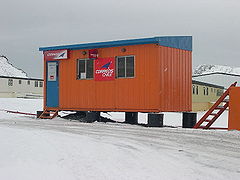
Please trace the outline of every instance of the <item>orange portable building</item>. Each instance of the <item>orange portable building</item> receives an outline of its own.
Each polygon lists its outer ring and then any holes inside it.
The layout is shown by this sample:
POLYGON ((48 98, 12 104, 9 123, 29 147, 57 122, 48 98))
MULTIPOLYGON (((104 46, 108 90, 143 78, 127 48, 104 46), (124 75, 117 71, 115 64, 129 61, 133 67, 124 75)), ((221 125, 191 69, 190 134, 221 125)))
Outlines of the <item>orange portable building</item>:
POLYGON ((165 112, 170 111, 174 112, 191 111, 192 105, 192 95, 191 91, 192 83, 192 36, 169 36, 167 37, 159 37, 125 40, 113 41, 94 43, 80 44, 39 48, 44 54, 44 65, 45 69, 44 74, 45 89, 44 96, 44 109, 53 110, 95 111, 141 112, 165 112))

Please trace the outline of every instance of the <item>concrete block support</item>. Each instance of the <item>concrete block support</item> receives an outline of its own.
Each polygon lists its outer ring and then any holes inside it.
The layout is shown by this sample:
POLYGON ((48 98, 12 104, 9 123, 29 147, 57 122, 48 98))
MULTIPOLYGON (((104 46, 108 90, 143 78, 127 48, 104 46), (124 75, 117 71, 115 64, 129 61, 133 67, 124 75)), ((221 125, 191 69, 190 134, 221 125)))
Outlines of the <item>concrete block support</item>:
POLYGON ((138 112, 125 112, 125 123, 132 124, 138 124, 138 112))
POLYGON ((153 113, 149 113, 148 116, 148 122, 147 126, 150 127, 163 127, 163 120, 164 114, 160 113, 162 114, 153 113))
POLYGON ((197 113, 189 112, 183 112, 182 121, 182 127, 185 128, 193 128, 196 123, 197 117, 197 113))

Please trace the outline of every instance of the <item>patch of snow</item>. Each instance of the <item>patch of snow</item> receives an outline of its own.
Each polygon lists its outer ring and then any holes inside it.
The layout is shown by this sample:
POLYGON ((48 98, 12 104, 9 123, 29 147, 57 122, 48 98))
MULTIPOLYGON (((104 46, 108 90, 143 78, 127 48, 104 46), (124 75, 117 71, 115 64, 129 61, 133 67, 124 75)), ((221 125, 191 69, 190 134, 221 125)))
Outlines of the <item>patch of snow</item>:
POLYGON ((240 75, 240 67, 232 67, 224 65, 212 65, 202 64, 204 65, 199 65, 193 72, 194 75, 198 75, 212 73, 218 73, 216 72, 224 73, 240 75))
POLYGON ((13 66, 5 56, 0 56, 0 76, 18 77, 23 78, 27 78, 27 73, 22 70, 13 66))
POLYGON ((232 84, 235 82, 237 82, 237 86, 239 86, 240 82, 240 76, 234 76, 223 74, 208 74, 208 75, 193 77, 192 79, 197 81, 213 84, 225 87, 226 88, 227 88, 232 84))

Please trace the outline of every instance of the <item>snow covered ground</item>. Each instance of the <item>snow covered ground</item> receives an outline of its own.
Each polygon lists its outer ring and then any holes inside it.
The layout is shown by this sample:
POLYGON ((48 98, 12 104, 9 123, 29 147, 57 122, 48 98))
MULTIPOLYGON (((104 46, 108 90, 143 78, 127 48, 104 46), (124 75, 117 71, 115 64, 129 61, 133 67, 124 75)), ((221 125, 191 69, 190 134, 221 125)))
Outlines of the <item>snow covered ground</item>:
MULTIPOLYGON (((148 128, 132 125, 108 123, 94 123, 90 124, 56 118, 52 120, 40 120, 30 116, 15 114, 10 114, 0 110, 0 179, 9 180, 40 180, 66 179, 70 180, 87 179, 124 179, 133 179, 142 180, 151 179, 155 180, 164 179, 201 179, 206 180, 219 179, 239 179, 240 175, 240 131, 204 130, 184 129, 180 127, 174 128, 148 128)), ((16 99, 0 99, 0 109, 6 109, 15 110, 33 113, 37 110, 42 110, 42 100, 16 99)), ((181 125, 181 113, 165 113, 164 124, 177 126, 181 125)), ((223 127, 227 125, 227 113, 225 113, 216 126, 221 126, 223 127)), ((124 117, 117 113, 112 113, 112 118, 122 121, 124 117)), ((145 113, 139 115, 140 122, 144 122, 145 113)))

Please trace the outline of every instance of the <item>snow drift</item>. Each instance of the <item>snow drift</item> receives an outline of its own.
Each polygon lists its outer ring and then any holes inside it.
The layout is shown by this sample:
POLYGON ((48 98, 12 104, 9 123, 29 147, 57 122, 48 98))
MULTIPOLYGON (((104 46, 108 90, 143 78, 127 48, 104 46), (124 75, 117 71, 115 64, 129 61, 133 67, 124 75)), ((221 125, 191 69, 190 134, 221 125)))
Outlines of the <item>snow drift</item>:
POLYGON ((0 76, 18 77, 23 78, 27 78, 27 73, 25 72, 21 69, 17 68, 11 64, 6 56, 0 55, 0 76))

